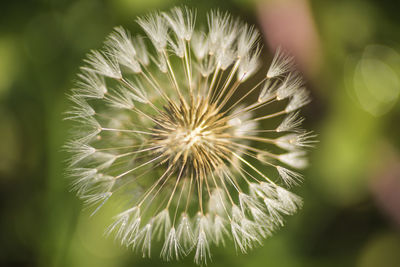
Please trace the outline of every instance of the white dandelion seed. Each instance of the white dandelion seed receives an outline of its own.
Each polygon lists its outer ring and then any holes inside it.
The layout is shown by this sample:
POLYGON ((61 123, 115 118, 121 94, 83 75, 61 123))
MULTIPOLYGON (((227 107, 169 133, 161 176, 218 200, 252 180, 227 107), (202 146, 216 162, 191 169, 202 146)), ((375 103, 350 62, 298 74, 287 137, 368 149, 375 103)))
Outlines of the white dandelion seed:
POLYGON ((67 116, 65 119, 77 119, 81 118, 90 117, 94 115, 95 113, 94 109, 90 106, 84 98, 78 97, 74 95, 73 95, 69 98, 75 105, 70 110, 66 112, 67 116))
POLYGON ((267 79, 264 84, 259 94, 258 101, 258 102, 263 103, 271 100, 276 98, 276 94, 277 86, 279 86, 279 80, 267 79))
POLYGON ((84 99, 89 98, 87 99, 94 98, 99 98, 99 99, 103 98, 105 93, 107 93, 107 89, 104 78, 103 76, 100 76, 91 71, 83 71, 82 73, 78 74, 79 79, 76 83, 78 88, 74 89, 72 89, 73 94, 76 98, 76 99, 80 98, 84 99))
POLYGON ((198 264, 206 264, 207 260, 210 256, 209 239, 209 232, 211 225, 208 218, 204 215, 200 215, 200 217, 198 220, 197 239, 195 245, 196 248, 194 261, 198 264))
POLYGON ((138 61, 136 49, 134 47, 130 34, 121 27, 117 27, 114 29, 114 33, 111 34, 106 42, 107 47, 110 54, 122 65, 127 67, 135 73, 139 73, 141 71, 141 67, 138 61))
POLYGON ((164 12, 153 13, 136 20, 146 36, 132 35, 120 26, 106 39, 104 49, 90 52, 70 96, 72 106, 66 113, 66 118, 74 122, 71 139, 65 146, 70 155, 67 174, 74 179, 72 187, 95 214, 104 205, 114 205, 118 213, 105 233, 114 235, 118 241, 146 257, 151 257, 154 242, 161 242, 160 256, 166 260, 179 259, 193 253, 196 264, 204 264, 210 261, 212 248, 232 240, 238 250, 244 253, 261 244, 263 240, 284 224, 285 216, 295 213, 302 206, 302 200, 286 189, 301 182, 303 177, 290 168, 303 168, 308 164, 305 149, 314 146, 315 134, 299 129, 303 121, 298 110, 309 102, 309 95, 299 74, 293 70, 294 59, 279 49, 262 79, 251 86, 245 82, 260 71, 261 46, 259 33, 255 28, 220 11, 212 11, 207 15, 208 31, 195 30, 196 11, 183 7, 164 12), (270 178, 259 165, 274 169, 281 179, 270 178), (253 94, 258 94, 258 100, 254 102, 253 94))
POLYGON ((278 47, 269 69, 267 73, 267 77, 270 78, 276 77, 286 73, 292 69, 293 68, 294 58, 291 56, 287 54, 279 47, 278 47))
POLYGON ((304 118, 299 117, 299 112, 294 112, 296 113, 290 113, 282 122, 276 129, 277 132, 291 132, 289 131, 295 132, 299 132, 300 130, 299 128, 304 120, 304 118))
POLYGON ((282 154, 278 156, 278 159, 282 162, 294 168, 300 169, 304 168, 308 166, 308 160, 304 157, 306 153, 303 151, 299 150, 291 152, 282 154))
POLYGON ((280 137, 276 139, 276 145, 281 148, 285 149, 289 151, 297 150, 298 148, 305 147, 313 147, 316 141, 314 140, 316 136, 311 133, 313 132, 305 132, 303 133, 291 133, 280 137))
POLYGON ((191 40, 191 44, 195 57, 201 62, 204 58, 208 52, 209 47, 208 46, 208 41, 207 36, 205 33, 195 31, 197 32, 194 32, 192 37, 191 40))
POLYGON ((167 45, 168 35, 167 33, 168 29, 167 24, 162 15, 158 13, 154 13, 137 19, 137 22, 143 29, 152 42, 157 51, 164 51, 167 45))
POLYGON ((196 12, 186 7, 181 8, 175 7, 169 12, 164 12, 162 13, 175 33, 179 39, 183 40, 190 41, 193 33, 195 22, 196 16, 196 12))
POLYGON ((142 66, 146 66, 149 65, 150 61, 149 62, 149 57, 145 43, 143 39, 145 38, 140 35, 136 35, 136 36, 132 38, 132 43, 134 48, 136 52, 136 57, 139 62, 142 66))
POLYGON ((309 93, 304 87, 302 87, 296 91, 291 98, 285 110, 286 113, 289 113, 294 111, 306 105, 310 102, 309 93))
POLYGON ((277 90, 277 100, 281 100, 286 98, 292 95, 297 92, 299 88, 303 85, 303 80, 299 74, 295 73, 289 73, 284 80, 277 90))
POLYGON ((178 241, 184 250, 184 254, 190 252, 193 246, 194 242, 194 236, 193 232, 192 225, 187 214, 183 214, 180 222, 177 229, 177 233, 178 241))
POLYGON ((120 79, 122 77, 121 75, 121 71, 115 57, 111 55, 107 55, 107 53, 105 52, 93 51, 86 57, 88 58, 84 61, 90 66, 83 67, 83 69, 90 71, 90 70, 100 75, 116 79, 120 79))
POLYGON ((174 227, 173 227, 169 230, 169 234, 168 234, 161 251, 161 255, 165 260, 169 261, 175 258, 175 259, 179 259, 180 258, 183 251, 179 243, 179 241, 177 237, 176 232, 174 227))
POLYGON ((286 184, 289 186, 296 185, 300 182, 301 182, 303 178, 302 175, 293 171, 288 169, 281 166, 276 166, 277 170, 280 176, 285 183, 286 184))
POLYGON ((211 226, 213 230, 213 237, 214 237, 213 241, 214 241, 216 245, 223 244, 221 245, 225 245, 225 236, 229 236, 230 235, 227 228, 227 224, 224 219, 220 216, 219 215, 215 215, 214 220, 214 224, 211 226))
POLYGON ((237 44, 237 51, 238 57, 243 57, 248 55, 258 44, 259 43, 257 43, 260 38, 259 32, 258 31, 254 26, 250 26, 246 24, 244 24, 241 29, 241 31, 238 37, 237 44))

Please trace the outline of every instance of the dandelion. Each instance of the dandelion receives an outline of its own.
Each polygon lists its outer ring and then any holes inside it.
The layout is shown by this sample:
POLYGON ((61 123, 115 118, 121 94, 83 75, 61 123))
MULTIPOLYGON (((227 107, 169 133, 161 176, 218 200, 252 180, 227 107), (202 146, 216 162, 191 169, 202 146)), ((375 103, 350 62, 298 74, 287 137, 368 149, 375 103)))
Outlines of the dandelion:
POLYGON ((65 146, 70 153, 68 173, 74 180, 73 189, 97 213, 103 205, 115 205, 115 220, 107 230, 107 234, 111 234, 123 244, 147 257, 152 254, 153 242, 160 243, 161 257, 167 260, 179 259, 193 252, 196 264, 204 264, 211 259, 211 248, 232 240, 238 250, 244 253, 258 245, 284 223, 284 216, 295 213, 302 204, 301 198, 284 188, 299 184, 304 177, 291 168, 304 168, 307 164, 305 148, 313 147, 315 135, 300 129, 303 120, 298 110, 310 101, 300 75, 293 70, 293 58, 278 50, 268 70, 260 65, 261 48, 259 32, 255 28, 220 11, 208 13, 208 32, 198 31, 195 27, 196 12, 185 7, 147 15, 137 20, 146 37, 132 35, 122 27, 117 27, 108 37, 103 48, 89 53, 70 97, 72 106, 65 117, 75 122, 71 140, 65 146), (255 83, 249 78, 262 71, 261 80, 255 83), (266 175, 264 166, 273 170, 275 174, 266 175))

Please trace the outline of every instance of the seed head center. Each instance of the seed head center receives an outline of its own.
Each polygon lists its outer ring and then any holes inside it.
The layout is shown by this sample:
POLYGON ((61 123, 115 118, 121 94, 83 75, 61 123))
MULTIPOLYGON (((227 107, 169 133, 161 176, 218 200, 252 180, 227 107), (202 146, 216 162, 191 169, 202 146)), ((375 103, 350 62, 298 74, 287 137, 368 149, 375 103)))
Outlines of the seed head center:
POLYGON ((188 149, 189 149, 195 144, 197 144, 201 142, 201 135, 202 137, 201 129, 202 128, 198 127, 194 129, 185 129, 183 143, 185 143, 187 148, 188 149))
POLYGON ((211 165, 221 161, 221 153, 218 149, 218 145, 223 146, 218 142, 222 137, 224 125, 226 125, 226 121, 222 115, 217 112, 215 106, 200 98, 193 100, 191 104, 182 103, 178 106, 172 103, 165 108, 165 112, 158 121, 158 129, 162 132, 156 141, 160 147, 160 152, 174 163, 182 163, 187 165, 186 167, 202 165, 204 168, 206 164, 208 170, 211 165))

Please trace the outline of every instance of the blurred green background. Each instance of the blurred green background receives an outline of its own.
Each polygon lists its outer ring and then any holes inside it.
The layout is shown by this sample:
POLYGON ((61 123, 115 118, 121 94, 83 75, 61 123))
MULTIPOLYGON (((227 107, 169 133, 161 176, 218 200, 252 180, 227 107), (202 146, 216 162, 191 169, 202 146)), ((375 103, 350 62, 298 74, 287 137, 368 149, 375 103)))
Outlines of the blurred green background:
POLYGON ((66 139, 69 124, 61 119, 68 105, 65 95, 73 85, 73 81, 85 54, 91 49, 100 47, 106 35, 117 25, 122 25, 133 31, 138 29, 134 22, 135 17, 155 9, 167 9, 178 4, 185 4, 198 9, 199 20, 204 22, 205 14, 211 7, 226 10, 259 27, 265 38, 265 47, 272 51, 279 43, 293 51, 312 91, 313 101, 303 112, 307 119, 306 128, 317 132, 320 143, 311 153, 311 166, 305 171, 306 181, 296 191, 304 200, 304 208, 297 214, 288 218, 286 226, 247 255, 236 254, 231 243, 227 248, 212 248, 213 259, 209 266, 400 266, 400 106, 399 102, 400 80, 400 2, 387 0, 266 0, 185 1, 171 0, 18 0, 1 2, 0 36, 0 266, 193 266, 192 257, 179 262, 162 263, 156 254, 150 259, 144 259, 103 236, 104 227, 110 216, 106 210, 91 218, 87 211, 82 211, 82 204, 69 189, 69 180, 63 175, 65 155, 61 148, 66 139))

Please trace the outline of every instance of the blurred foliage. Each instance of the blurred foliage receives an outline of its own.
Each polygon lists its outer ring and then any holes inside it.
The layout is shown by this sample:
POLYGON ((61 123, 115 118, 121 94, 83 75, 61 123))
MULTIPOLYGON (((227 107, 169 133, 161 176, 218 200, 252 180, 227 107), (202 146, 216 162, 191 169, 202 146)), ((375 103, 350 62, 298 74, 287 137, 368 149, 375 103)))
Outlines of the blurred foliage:
MULTIPOLYGON (((213 261, 209 266, 400 266, 400 248, 399 221, 395 222, 394 216, 376 201, 376 195, 386 193, 373 189, 375 182, 380 182, 393 165, 400 166, 400 107, 398 98, 400 82, 400 22, 398 2, 386 0, 339 0, 319 1, 315 0, 310 2, 323 53, 322 65, 317 75, 309 80, 309 87, 313 90, 314 100, 305 111, 307 129, 315 129, 320 142, 311 155, 311 167, 304 173, 307 178, 303 186, 296 189, 304 199, 305 205, 302 211, 288 219, 287 225, 266 241, 264 246, 253 250, 247 255, 236 254, 232 244, 225 248, 213 248, 213 261), (382 153, 389 146, 391 153, 382 153)), ((1 200, 0 243, 0 265, 8 266, 160 266, 161 262, 156 255, 151 259, 144 259, 103 236, 104 226, 110 222, 110 211, 106 210, 93 217, 81 209, 82 204, 69 190, 69 181, 63 176, 65 155, 62 150, 69 124, 62 120, 67 104, 65 95, 71 87, 83 57, 92 48, 99 48, 105 36, 117 25, 123 25, 133 31, 139 28, 133 23, 136 16, 153 9, 165 9, 181 3, 198 8, 199 15, 212 8, 226 9, 252 23, 257 23, 258 0, 213 1, 141 0, 26 0, 22 1, 2 1, 0 21, 0 191, 1 200)), ((180 262, 162 263, 171 266, 192 266, 190 257, 180 262)), ((400 204, 395 199, 390 205, 400 214, 400 204)), ((400 179, 399 171, 392 174, 395 179, 400 179)))

